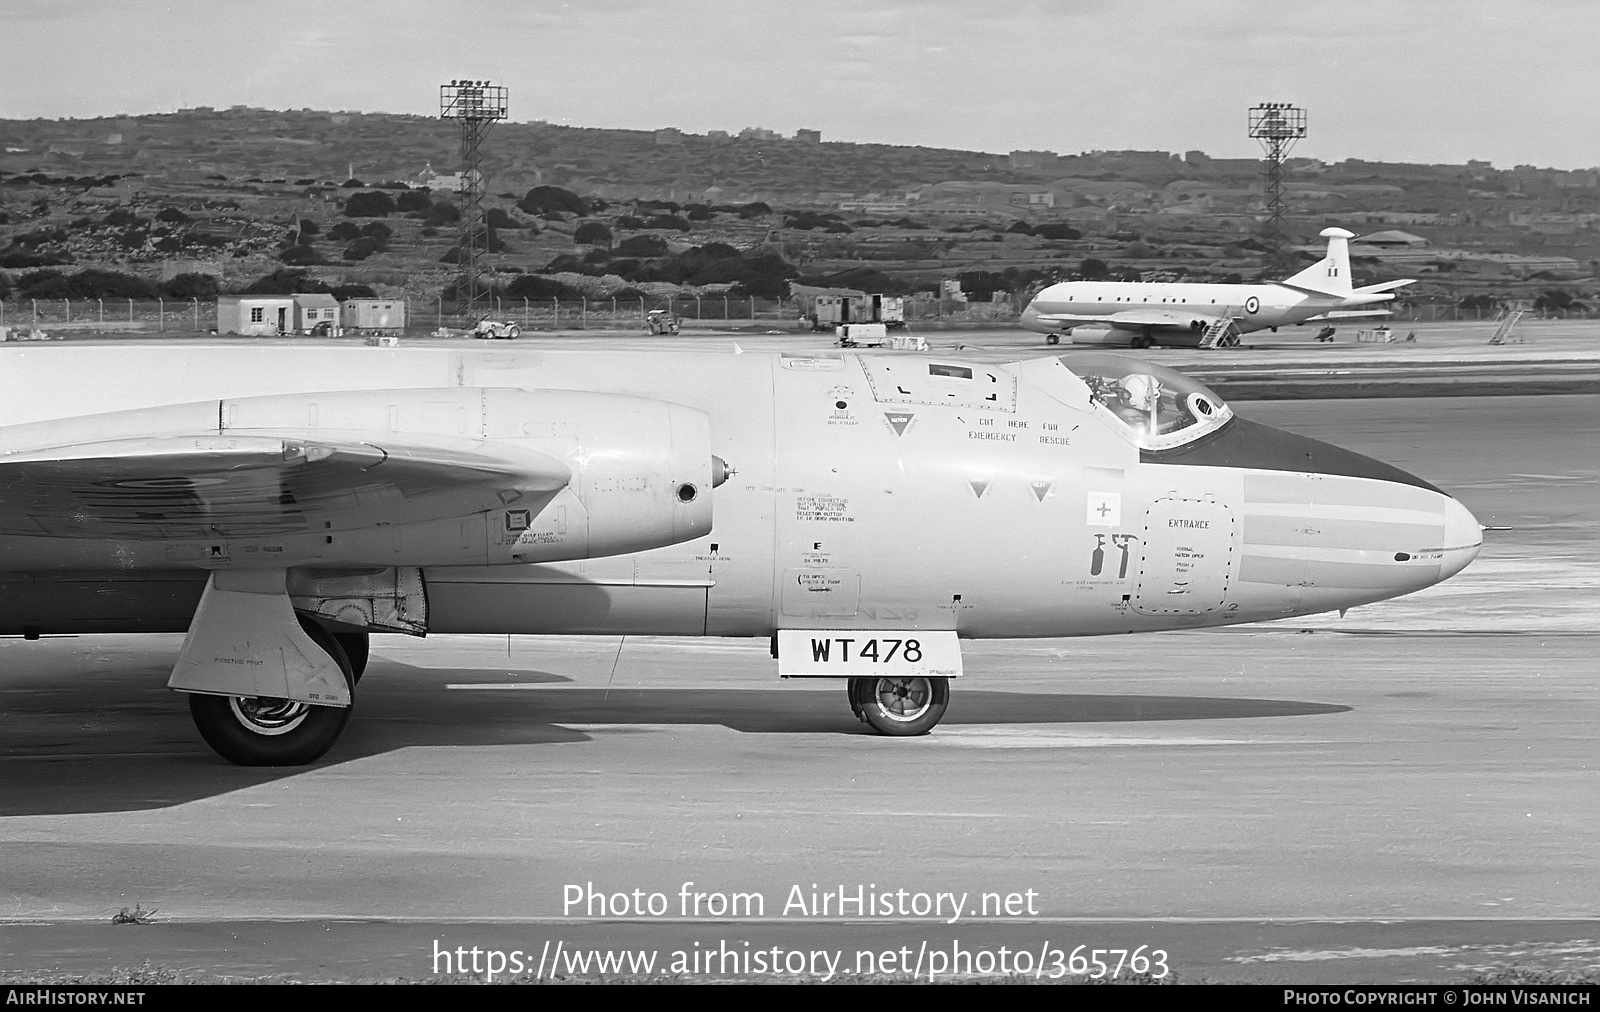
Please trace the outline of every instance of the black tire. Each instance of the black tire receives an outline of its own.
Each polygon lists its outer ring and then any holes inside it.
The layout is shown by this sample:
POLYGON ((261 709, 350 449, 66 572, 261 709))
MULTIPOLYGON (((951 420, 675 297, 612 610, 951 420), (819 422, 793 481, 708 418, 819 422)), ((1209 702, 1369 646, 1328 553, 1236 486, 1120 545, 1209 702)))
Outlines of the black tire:
POLYGON ((1045 339, 1045 343, 1052 346, 1060 344, 1060 334, 1048 334, 1045 339))
MULTIPOLYGON (((194 693, 189 698, 192 717, 203 739, 222 757, 240 766, 293 766, 309 764, 322 756, 336 741, 347 722, 352 708, 304 704, 271 697, 232 697, 194 693)), ((350 661, 338 640, 317 622, 300 616, 301 627, 314 642, 335 660, 353 690, 354 682, 350 661)))
POLYGON ((368 663, 370 648, 369 634, 365 632, 342 632, 332 634, 333 638, 344 651, 350 665, 350 673, 353 684, 358 684, 368 663))
POLYGON ((1147 337, 1143 335, 1137 335, 1131 339, 1130 344, 1133 349, 1144 349, 1150 347, 1153 342, 1147 337))
POLYGON ((942 718, 948 706, 949 690, 947 678, 914 676, 907 677, 851 678, 848 687, 852 708, 858 717, 881 734, 892 736, 916 736, 928 733, 942 718))
POLYGON ((513 325, 507 330, 507 337, 510 339, 515 339, 519 338, 521 332, 519 326, 513 325))

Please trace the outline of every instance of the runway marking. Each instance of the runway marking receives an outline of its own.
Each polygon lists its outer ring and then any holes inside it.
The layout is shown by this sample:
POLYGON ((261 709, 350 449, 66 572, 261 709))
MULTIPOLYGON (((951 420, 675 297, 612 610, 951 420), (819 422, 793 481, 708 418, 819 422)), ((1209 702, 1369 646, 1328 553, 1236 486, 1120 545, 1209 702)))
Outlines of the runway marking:
POLYGON ((929 741, 967 747, 990 748, 1074 748, 1097 747, 1171 747, 1300 744, 1326 743, 1320 742, 1206 738, 1202 737, 1134 737, 1084 733, 1050 728, 1044 729, 991 728, 979 727, 949 727, 934 731, 929 741))
POLYGON ((1451 946, 1424 946, 1393 948, 1360 948, 1321 950, 1280 950, 1255 955, 1227 957, 1228 962, 1243 964, 1280 962, 1319 962, 1346 959, 1379 958, 1408 958, 1422 956, 1484 956, 1493 954, 1510 957, 1590 956, 1600 951, 1600 944, 1586 938, 1542 944, 1537 943, 1520 945, 1499 944, 1467 944, 1451 946))

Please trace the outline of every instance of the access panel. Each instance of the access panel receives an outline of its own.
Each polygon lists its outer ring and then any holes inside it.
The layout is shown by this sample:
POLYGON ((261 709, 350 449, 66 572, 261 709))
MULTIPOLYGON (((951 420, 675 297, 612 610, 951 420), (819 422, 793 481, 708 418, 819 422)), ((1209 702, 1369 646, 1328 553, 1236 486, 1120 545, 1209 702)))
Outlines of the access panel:
POLYGON ((1166 497, 1154 501, 1147 512, 1142 541, 1143 552, 1133 604, 1138 612, 1153 615, 1205 614, 1224 608, 1234 573, 1235 517, 1225 504, 1215 500, 1166 497))

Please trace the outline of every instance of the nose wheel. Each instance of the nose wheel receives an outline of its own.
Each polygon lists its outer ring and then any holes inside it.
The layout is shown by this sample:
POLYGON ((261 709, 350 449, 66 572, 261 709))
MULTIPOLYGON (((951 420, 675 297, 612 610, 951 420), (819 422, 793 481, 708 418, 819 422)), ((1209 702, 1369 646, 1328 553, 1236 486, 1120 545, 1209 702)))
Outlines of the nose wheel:
POLYGON ((946 711, 949 697, 948 678, 911 676, 902 677, 852 678, 848 680, 848 692, 852 709, 858 718, 881 734, 893 736, 914 736, 926 734, 941 720, 946 711))

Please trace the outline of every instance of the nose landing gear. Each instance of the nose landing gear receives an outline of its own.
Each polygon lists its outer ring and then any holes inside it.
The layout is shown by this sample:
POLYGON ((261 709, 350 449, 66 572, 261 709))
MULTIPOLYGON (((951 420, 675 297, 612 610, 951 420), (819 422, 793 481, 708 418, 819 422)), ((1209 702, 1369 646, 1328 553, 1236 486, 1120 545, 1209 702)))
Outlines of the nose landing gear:
POLYGON ((852 710, 858 718, 881 734, 892 736, 916 736, 928 733, 942 718, 947 708, 949 696, 948 678, 912 676, 904 677, 850 678, 847 687, 852 710))

